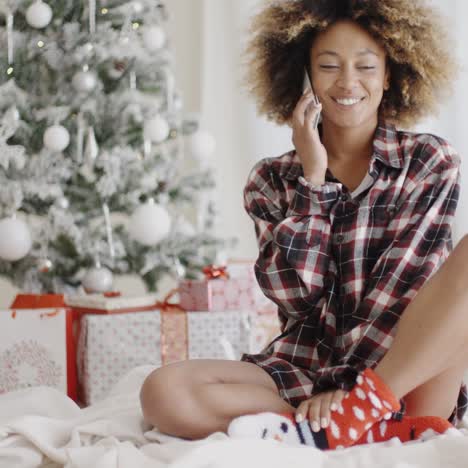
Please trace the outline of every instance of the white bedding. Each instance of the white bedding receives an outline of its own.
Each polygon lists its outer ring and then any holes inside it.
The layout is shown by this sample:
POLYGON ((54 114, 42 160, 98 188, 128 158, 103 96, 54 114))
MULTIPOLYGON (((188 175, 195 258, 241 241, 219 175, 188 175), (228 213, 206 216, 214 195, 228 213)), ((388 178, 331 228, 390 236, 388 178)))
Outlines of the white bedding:
POLYGON ((33 388, 0 395, 0 468, 32 467, 121 468, 158 468, 162 467, 181 468, 288 467, 303 468, 403 468, 468 467, 468 429, 462 429, 462 435, 440 436, 424 443, 416 442, 402 444, 395 440, 381 444, 359 447, 333 452, 323 452, 309 447, 291 448, 273 441, 253 440, 236 440, 218 432, 201 441, 186 441, 164 435, 145 426, 140 411, 138 394, 142 381, 153 368, 145 366, 135 369, 117 384, 107 399, 100 403, 81 410, 74 402, 62 394, 50 388, 33 388))

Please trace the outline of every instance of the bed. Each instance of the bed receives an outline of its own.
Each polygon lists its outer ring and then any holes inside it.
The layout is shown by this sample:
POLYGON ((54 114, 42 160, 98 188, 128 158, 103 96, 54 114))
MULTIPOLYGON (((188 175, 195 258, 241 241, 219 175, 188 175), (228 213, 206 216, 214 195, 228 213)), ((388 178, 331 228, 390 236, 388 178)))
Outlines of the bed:
POLYGON ((105 400, 86 408, 81 408, 66 396, 51 388, 43 387, 30 388, 0 395, 0 468, 56 467, 79 468, 158 468, 162 467, 181 468, 288 467, 303 468, 420 468, 444 467, 468 468, 468 426, 464 420, 458 434, 439 436, 424 442, 401 443, 395 439, 384 443, 358 447, 332 452, 322 452, 312 447, 289 447, 274 441, 232 439, 219 431, 200 441, 188 441, 165 435, 145 425, 139 405, 139 389, 145 377, 153 368, 149 366, 142 366, 135 369, 119 381, 105 400))

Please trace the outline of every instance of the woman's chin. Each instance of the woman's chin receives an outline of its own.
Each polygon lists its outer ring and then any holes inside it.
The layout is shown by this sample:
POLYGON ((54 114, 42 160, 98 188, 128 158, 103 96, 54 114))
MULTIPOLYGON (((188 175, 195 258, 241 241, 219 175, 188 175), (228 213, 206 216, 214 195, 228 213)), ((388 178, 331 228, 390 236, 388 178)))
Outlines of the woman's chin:
POLYGON ((337 115, 328 116, 324 119, 325 123, 327 120, 331 125, 339 128, 346 129, 358 128, 364 125, 369 125, 370 120, 378 122, 378 117, 376 113, 374 116, 352 115, 347 116, 337 115))

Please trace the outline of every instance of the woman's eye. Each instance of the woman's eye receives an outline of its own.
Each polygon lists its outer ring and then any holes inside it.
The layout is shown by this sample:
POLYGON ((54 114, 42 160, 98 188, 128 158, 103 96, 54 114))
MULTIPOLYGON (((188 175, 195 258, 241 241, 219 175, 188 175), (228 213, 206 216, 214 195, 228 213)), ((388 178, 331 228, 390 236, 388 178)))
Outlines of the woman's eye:
MULTIPOLYGON (((320 65, 320 68, 325 69, 334 69, 339 68, 339 66, 329 65, 320 65)), ((376 68, 377 67, 371 66, 361 66, 356 68, 359 68, 357 69, 372 70, 376 68)))

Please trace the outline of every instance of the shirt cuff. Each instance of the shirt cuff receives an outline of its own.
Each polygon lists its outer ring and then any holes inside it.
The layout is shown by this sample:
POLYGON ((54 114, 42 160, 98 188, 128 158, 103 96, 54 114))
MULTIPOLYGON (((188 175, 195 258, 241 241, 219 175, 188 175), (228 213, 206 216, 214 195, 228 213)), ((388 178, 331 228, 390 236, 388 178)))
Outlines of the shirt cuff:
POLYGON ((296 192, 290 204, 286 214, 286 217, 295 216, 327 215, 338 198, 342 190, 342 184, 337 182, 326 182, 321 185, 315 185, 308 182, 303 176, 299 176, 296 188, 296 192))

